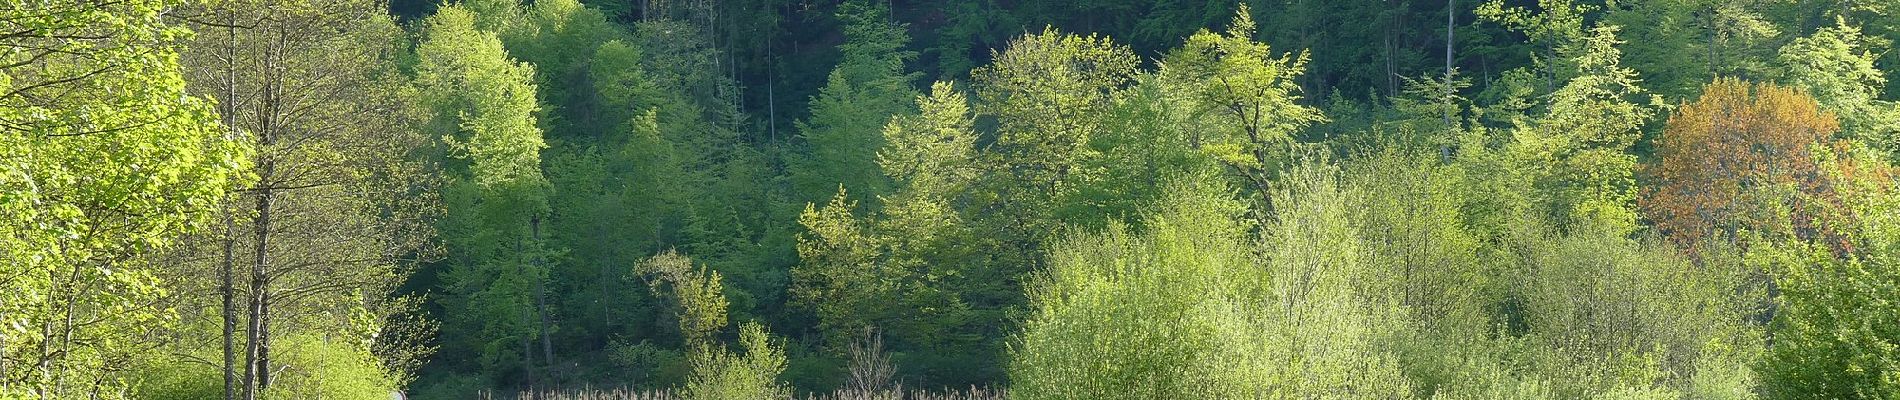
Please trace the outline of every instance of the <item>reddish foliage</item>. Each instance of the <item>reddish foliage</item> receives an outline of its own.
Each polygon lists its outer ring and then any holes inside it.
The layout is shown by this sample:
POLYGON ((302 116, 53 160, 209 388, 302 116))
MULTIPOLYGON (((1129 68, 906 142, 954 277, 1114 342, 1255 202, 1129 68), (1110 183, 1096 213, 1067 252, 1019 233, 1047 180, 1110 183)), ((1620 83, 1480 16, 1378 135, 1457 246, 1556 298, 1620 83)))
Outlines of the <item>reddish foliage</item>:
POLYGON ((1840 201, 1833 179, 1855 173, 1852 163, 1822 163, 1816 161, 1815 144, 1823 145, 1842 155, 1846 144, 1830 140, 1840 128, 1834 114, 1821 110, 1814 99, 1800 91, 1771 84, 1754 84, 1732 79, 1720 79, 1705 87, 1701 99, 1680 108, 1667 123, 1657 149, 1658 161, 1648 169, 1652 183, 1640 202, 1661 233, 1686 249, 1706 240, 1734 241, 1742 230, 1771 234, 1788 234, 1804 240, 1826 240, 1845 252, 1847 244, 1817 220, 1823 217, 1839 215, 1840 201), (1840 171, 1822 171, 1826 164, 1840 171), (1779 212, 1785 204, 1791 213, 1779 212))

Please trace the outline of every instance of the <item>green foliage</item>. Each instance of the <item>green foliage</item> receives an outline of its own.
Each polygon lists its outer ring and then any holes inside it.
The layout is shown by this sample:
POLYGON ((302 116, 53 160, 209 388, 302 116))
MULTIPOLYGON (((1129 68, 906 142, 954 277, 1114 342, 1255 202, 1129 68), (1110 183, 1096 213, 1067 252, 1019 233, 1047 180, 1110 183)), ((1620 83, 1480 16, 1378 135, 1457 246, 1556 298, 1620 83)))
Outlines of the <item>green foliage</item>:
MULTIPOLYGON (((743 355, 727 349, 715 341, 715 334, 727 326, 727 299, 724 294, 719 273, 694 266, 692 260, 670 250, 653 257, 636 268, 644 274, 656 277, 649 284, 657 292, 663 285, 670 287, 670 295, 677 302, 679 327, 689 346, 688 354, 692 368, 684 387, 687 398, 730 400, 789 398, 791 390, 777 380, 787 366, 783 346, 774 344, 761 325, 749 321, 739 328, 739 344, 743 355)), ((636 354, 628 354, 636 357, 653 358, 636 354)))
POLYGON ((918 95, 911 83, 919 74, 905 72, 904 63, 916 57, 914 52, 902 50, 909 42, 904 25, 892 24, 883 5, 862 1, 849 1, 840 6, 839 17, 844 23, 845 42, 838 47, 843 57, 831 73, 827 84, 811 102, 812 116, 797 125, 809 153, 808 158, 793 158, 788 168, 801 202, 816 202, 832 194, 839 184, 850 189, 862 199, 884 193, 888 184, 876 170, 877 153, 884 143, 878 132, 890 118, 914 113, 913 101, 918 95))
POLYGON ((638 386, 657 387, 675 382, 684 382, 692 367, 682 352, 678 350, 660 348, 649 342, 644 341, 636 344, 614 343, 609 345, 608 356, 616 368, 631 370, 630 374, 638 386))
POLYGON ((860 332, 870 327, 867 321, 888 318, 891 312, 875 310, 891 306, 891 277, 881 276, 880 272, 902 273, 893 269, 879 268, 875 265, 879 258, 878 237, 869 236, 853 214, 856 204, 848 200, 843 190, 821 209, 808 205, 800 217, 800 223, 807 230, 800 238, 799 248, 801 263, 794 271, 795 296, 820 315, 820 329, 836 333, 860 332))
MULTIPOLYGON (((274 341, 272 362, 279 367, 271 386, 259 394, 261 399, 384 399, 400 387, 394 375, 384 368, 376 357, 347 340, 300 333, 274 341)), ((218 350, 208 347, 187 349, 179 355, 169 355, 135 367, 137 383, 131 392, 134 398, 158 400, 176 399, 181 400, 219 398, 222 394, 222 378, 218 366, 212 364, 218 350)))
POLYGON ((170 295, 158 279, 152 257, 174 244, 179 236, 203 228, 226 190, 245 182, 250 149, 221 130, 211 101, 187 94, 178 61, 179 44, 191 31, 160 16, 181 3, 167 0, 105 3, 37 2, 6 6, 0 56, 0 133, 6 143, 0 151, 0 277, 0 365, 0 397, 119 397, 127 381, 113 369, 149 357, 139 350, 173 322, 172 311, 155 305, 170 295))
POLYGON ((980 370, 956 372, 957 366, 992 352, 997 342, 983 333, 1001 323, 1002 315, 973 303, 1009 290, 998 286, 994 269, 987 268, 980 252, 966 246, 983 245, 969 226, 970 218, 954 202, 968 196, 968 188, 976 173, 975 139, 965 97, 947 83, 937 83, 931 96, 916 99, 923 115, 895 117, 884 129, 886 144, 877 157, 883 171, 897 186, 892 194, 878 197, 886 206, 860 218, 857 207, 842 190, 824 207, 808 206, 798 221, 806 230, 799 236, 798 247, 801 263, 793 268, 793 296, 798 305, 816 312, 826 348, 836 353, 873 330, 891 339, 900 367, 909 371, 945 374, 938 377, 980 375, 980 370), (962 349, 974 356, 951 356, 947 349, 962 349))
POLYGON ((662 101, 662 93, 641 64, 644 56, 640 48, 618 39, 599 44, 590 61, 588 75, 599 103, 594 118, 605 120, 604 127, 613 127, 629 119, 636 117, 643 111, 651 113, 656 105, 662 101))
POLYGON ((549 278, 545 263, 551 253, 541 238, 540 224, 548 210, 548 184, 541 172, 540 150, 546 146, 534 116, 537 108, 532 66, 512 61, 494 32, 477 29, 475 14, 451 5, 425 21, 423 42, 418 45, 417 85, 424 102, 435 114, 429 126, 445 146, 451 184, 443 190, 447 212, 441 228, 449 248, 451 266, 442 279, 449 295, 440 300, 452 313, 446 324, 459 336, 451 336, 453 347, 473 351, 485 367, 534 375, 534 347, 531 342, 548 333, 542 296, 549 278))
POLYGON ((1521 357, 1556 398, 1571 398, 1649 393, 1674 397, 1691 392, 1745 394, 1756 379, 1746 368, 1759 354, 1759 330, 1742 322, 1757 291, 1744 281, 1749 272, 1732 257, 1708 253, 1697 266, 1658 240, 1635 241, 1602 231, 1552 237, 1532 232, 1519 249, 1523 262, 1512 267, 1509 299, 1521 321, 1521 337, 1533 352, 1521 357))
POLYGON ((1262 299, 1259 305, 1270 340, 1251 351, 1268 355, 1265 365, 1253 367, 1268 372, 1264 379, 1273 384, 1274 391, 1289 397, 1307 397, 1325 393, 1350 393, 1363 398, 1395 398, 1411 391, 1412 380, 1404 375, 1392 350, 1384 346, 1404 324, 1397 299, 1376 284, 1383 271, 1365 253, 1373 244, 1359 241, 1355 227, 1353 201, 1368 194, 1339 182, 1337 168, 1307 160, 1284 176, 1272 199, 1275 208, 1271 222, 1262 228, 1260 249, 1266 264, 1264 279, 1258 283, 1262 299))
POLYGON ((1008 50, 995 54, 995 62, 971 73, 976 83, 977 113, 996 118, 996 141, 988 147, 986 164, 994 165, 995 179, 985 183, 998 201, 1015 204, 1005 211, 1026 223, 1020 229, 1046 234, 1054 225, 1047 215, 1075 192, 1076 182, 1085 182, 1096 177, 1076 168, 1078 162, 1092 157, 1095 152, 1085 145, 1103 130, 1103 116, 1113 105, 1113 95, 1133 78, 1139 61, 1130 49, 1101 36, 1078 36, 1047 28, 1037 34, 1027 34, 1011 42, 1008 50))
POLYGON ((1771 354, 1761 365, 1764 382, 1771 398, 1802 398, 1816 396, 1835 398, 1889 398, 1900 392, 1896 374, 1900 369, 1900 355, 1897 351, 1894 306, 1888 305, 1900 290, 1890 257, 1837 259, 1824 247, 1796 245, 1762 250, 1750 255, 1753 260, 1780 272, 1775 279, 1783 290, 1774 326, 1775 335, 1771 354))
POLYGON ((277 352, 272 361, 284 369, 273 378, 273 383, 261 396, 267 398, 296 399, 330 398, 341 399, 381 399, 399 388, 394 377, 381 368, 376 358, 364 351, 335 339, 316 336, 294 336, 273 344, 277 352))
POLYGON ((1886 39, 1864 36, 1858 28, 1838 19, 1835 26, 1821 29, 1809 36, 1797 39, 1782 48, 1778 57, 1783 69, 1783 79, 1787 84, 1804 89, 1822 104, 1824 108, 1835 113, 1841 121, 1843 135, 1891 153, 1900 150, 1900 105, 1880 99, 1887 79, 1877 67, 1872 50, 1889 46, 1886 39))
POLYGON ((609 21, 601 11, 574 0, 536 1, 524 6, 515 6, 513 0, 492 2, 490 10, 474 9, 479 20, 491 17, 506 18, 501 27, 490 28, 504 44, 509 55, 534 66, 534 81, 537 87, 537 97, 547 109, 539 110, 540 125, 553 138, 568 136, 588 136, 601 137, 618 130, 636 108, 615 108, 612 101, 596 98, 595 88, 603 84, 628 84, 626 57, 593 61, 608 42, 630 40, 629 35, 609 21))
POLYGON ((1496 278, 1498 264, 1484 248, 1483 237, 1474 232, 1466 212, 1473 194, 1462 185, 1470 172, 1458 165, 1442 165, 1426 151, 1385 150, 1368 156, 1345 171, 1346 184, 1365 194, 1348 200, 1356 212, 1352 217, 1359 242, 1375 244, 1365 248, 1365 261, 1378 275, 1367 279, 1369 289, 1396 302, 1423 332, 1455 333, 1454 336, 1479 337, 1488 333, 1491 321, 1485 305, 1504 284, 1496 278))
POLYGON ((223 394, 223 384, 220 366, 210 363, 218 357, 209 347, 190 354, 187 360, 174 359, 154 360, 147 365, 140 365, 137 369, 138 381, 132 389, 137 398, 155 400, 182 400, 218 398, 223 394))
POLYGON ((436 113, 431 127, 440 133, 451 158, 463 162, 461 171, 470 180, 485 188, 516 185, 527 187, 537 185, 541 179, 538 152, 545 146, 533 115, 537 109, 532 65, 512 61, 494 33, 478 30, 470 13, 451 5, 425 21, 425 38, 418 47, 417 85, 425 103, 436 113))
POLYGON ((351 1, 219 4, 54 2, 0 6, 0 11, 0 398, 211 398, 220 396, 220 261, 260 250, 257 283, 230 294, 266 300, 265 398, 382 398, 396 388, 426 399, 585 387, 679 390, 689 398, 761 399, 853 389, 1005 385, 1016 398, 1605 398, 1703 399, 1895 397, 1897 358, 1891 157, 1900 131, 1890 80, 1900 9, 1877 0, 1425 1, 840 1, 482 0, 424 5, 351 1), (1846 128, 1825 143, 1725 148, 1738 132, 1735 112, 1689 113, 1698 94, 1770 78, 1812 94, 1846 128), (1729 224, 1730 214, 1667 219, 1652 211, 1697 204, 1645 196, 1645 215, 1634 210, 1635 194, 1721 186, 1738 164, 1795 180, 1740 178, 1759 224, 1729 224), (1724 229, 1723 240, 1666 242, 1658 235, 1724 229), (229 97, 229 128, 197 94, 229 97), (1709 174, 1669 173, 1683 159, 1718 168, 1709 174), (888 352, 852 353, 868 337, 884 338, 888 352), (428 343, 442 348, 407 389, 428 343), (248 233, 268 247, 222 250, 248 233), (220 208, 230 222, 222 232, 203 229, 220 208), (926 95, 913 86, 921 75, 943 78, 926 95), (1714 140, 1682 140, 1700 125, 1714 140))
POLYGON ((1506 7, 1504 0, 1491 0, 1486 2, 1476 10, 1476 14, 1483 18, 1497 22, 1513 30, 1522 32, 1532 44, 1550 49, 1562 48, 1583 40, 1587 37, 1585 17, 1601 7, 1589 4, 1580 4, 1574 0, 1537 0, 1535 10, 1523 7, 1506 7))
POLYGON ((1221 188, 1199 188, 1182 185, 1173 196, 1163 210, 1148 217, 1146 233, 1134 233, 1118 222, 1099 235, 1079 235, 1061 242, 1051 253, 1050 269, 1040 274, 1030 288, 1033 310, 1011 352, 1012 395, 1018 398, 1148 398, 1174 396, 1205 398, 1237 397, 1264 392, 1261 383, 1248 381, 1261 356, 1247 354, 1261 340, 1246 310, 1253 304, 1248 297, 1258 279, 1252 269, 1254 257, 1246 245, 1246 227, 1236 218, 1240 208, 1221 188))
POLYGON ((1012 394, 1033 398, 1190 396, 1214 398, 1353 393, 1370 397, 1510 398, 1752 398, 1758 379, 1746 368, 1758 357, 1758 331, 1741 321, 1756 293, 1747 287, 1748 270, 1727 253, 1712 250, 1695 266, 1658 241, 1634 241, 1596 229, 1558 237, 1532 232, 1511 233, 1501 254, 1481 250, 1481 238, 1465 231, 1463 194, 1447 183, 1466 179, 1456 166, 1434 166, 1434 157, 1384 153, 1360 161, 1349 182, 1337 182, 1331 169, 1318 166, 1297 167, 1282 180, 1274 217, 1256 247, 1247 239, 1239 207, 1217 190, 1227 212, 1172 218, 1185 207, 1177 197, 1149 218, 1140 234, 1115 224, 1104 234, 1065 241, 1052 255, 1051 268, 1032 288, 1033 311, 1012 354, 1012 394), (1211 221, 1231 221, 1235 228, 1209 227, 1211 221))
MULTIPOLYGON (((1892 193, 1893 183, 1888 176, 1844 180, 1841 186, 1854 217, 1830 216, 1823 221, 1853 238, 1852 251, 1842 255, 1837 246, 1815 242, 1772 243, 1750 249, 1747 261, 1771 273, 1782 295, 1776 299, 1769 354, 1758 367, 1769 398, 1891 398, 1900 394, 1900 310, 1893 302, 1900 297, 1900 258, 1900 236, 1896 236, 1896 198, 1892 193)), ((1849 153, 1827 157, 1837 163, 1866 156, 1849 153)))
POLYGON ((1625 64, 1642 72, 1647 88, 1672 102, 1693 101, 1702 85, 1719 78, 1763 79, 1773 75, 1774 45, 1786 42, 1790 30, 1806 30, 1812 22, 1804 22, 1797 26, 1777 22, 1776 10, 1794 2, 1751 0, 1662 0, 1664 1, 1616 2, 1604 10, 1600 25, 1621 27, 1620 36, 1627 40, 1625 64))
POLYGON ((1388 146, 1419 148, 1437 148, 1445 162, 1449 160, 1451 149, 1466 144, 1464 131, 1467 116, 1475 116, 1483 111, 1458 94, 1471 86, 1470 79, 1459 76, 1454 69, 1452 76, 1436 75, 1419 79, 1405 78, 1405 88, 1402 94, 1391 99, 1392 109, 1404 117, 1386 124, 1399 130, 1399 136, 1388 146))
POLYGON ((895 182, 904 192, 924 197, 945 198, 952 196, 973 177, 975 165, 976 135, 972 128, 972 121, 967 98, 949 82, 936 82, 927 98, 920 95, 915 101, 921 110, 921 116, 897 116, 882 130, 885 145, 877 153, 877 162, 881 171, 895 182))
POLYGON ((1634 171, 1637 159, 1629 150, 1642 136, 1641 129, 1653 116, 1659 100, 1640 98, 1645 92, 1638 84, 1635 72, 1621 66, 1616 26, 1592 28, 1571 60, 1576 67, 1575 77, 1551 94, 1546 112, 1535 119, 1517 122, 1510 151, 1531 177, 1534 211, 1560 226, 1601 227, 1614 231, 1629 232, 1636 228, 1634 171))
POLYGON ((670 295, 679 306, 678 317, 679 331, 693 349, 709 348, 713 344, 714 334, 727 325, 728 302, 724 293, 719 273, 694 266, 691 260, 673 251, 666 251, 640 264, 637 268, 642 274, 653 275, 658 278, 651 283, 653 290, 658 291, 662 282, 671 288, 670 295))
MULTIPOLYGON (((221 98, 230 134, 257 147, 252 170, 258 181, 232 192, 220 208, 223 229, 192 237, 168 255, 166 285, 176 293, 191 293, 168 303, 185 318, 181 328, 166 333, 170 342, 222 341, 229 336, 277 338, 310 332, 349 337, 334 343, 356 351, 377 353, 398 382, 406 382, 431 350, 424 343, 430 324, 412 318, 420 298, 393 294, 419 260, 434 260, 432 218, 438 213, 435 176, 415 152, 428 148, 432 139, 416 128, 420 115, 408 78, 396 64, 409 47, 401 27, 385 14, 384 4, 370 0, 267 4, 235 2, 199 5, 182 11, 229 26, 209 26, 194 36, 182 59, 189 88, 221 98), (246 305, 224 302, 221 287, 234 283, 244 289, 241 302, 257 305, 255 314, 238 317, 246 305), (255 327, 229 333, 209 321, 217 319, 255 327)), ((233 356, 233 372, 255 361, 265 371, 284 362, 272 340, 256 340, 259 351, 233 356)), ((258 373, 258 387, 271 391, 273 375, 258 373)), ((204 359, 223 361, 221 353, 204 359)))
POLYGON ((782 347, 773 344, 761 326, 750 321, 740 328, 740 344, 744 354, 736 354, 723 349, 709 349, 694 356, 694 369, 684 388, 687 398, 713 400, 745 400, 790 398, 791 390, 778 381, 778 376, 785 370, 786 362, 782 347))
POLYGON ((1063 242, 1052 253, 1050 267, 1031 288, 1033 311, 1012 351, 1012 395, 1024 398, 1147 398, 1177 396, 1211 398, 1305 397, 1325 394, 1387 399, 1406 393, 1408 384, 1391 356, 1377 347, 1388 308, 1376 305, 1354 286, 1364 273, 1347 220, 1344 198, 1325 171, 1311 167, 1297 171, 1275 202, 1282 205, 1273 226, 1265 227, 1264 249, 1254 250, 1242 206, 1216 181, 1176 184, 1162 206, 1144 222, 1145 232, 1131 233, 1125 225, 1113 224, 1101 235, 1081 235, 1063 242))
POLYGON ((1244 5, 1226 32, 1218 34, 1203 30, 1190 37, 1183 46, 1175 50, 1162 62, 1161 85, 1185 102, 1185 117, 1195 124, 1185 128, 1194 133, 1189 145, 1207 152, 1214 158, 1252 180, 1254 188, 1264 193, 1271 190, 1268 184, 1282 164, 1296 153, 1294 135, 1308 126, 1325 120, 1319 110, 1299 103, 1297 79, 1304 71, 1308 56, 1274 55, 1270 45, 1253 41, 1256 27, 1247 9, 1244 5))
POLYGON ((1062 202, 1053 216, 1073 226, 1100 230, 1112 221, 1138 218, 1146 209, 1165 195, 1163 183, 1180 176, 1197 174, 1223 167, 1205 152, 1190 145, 1203 135, 1197 120, 1177 111, 1183 103, 1172 96, 1173 91, 1158 83, 1157 74, 1146 73, 1137 77, 1136 85, 1116 94, 1113 106, 1105 116, 1105 129, 1086 144, 1093 155, 1078 162, 1077 170, 1086 172, 1092 179, 1076 183, 1076 192, 1062 202))
POLYGON ((1703 16, 1708 15, 1695 4, 1707 2, 1702 0, 1670 1, 1618 2, 1618 7, 1605 11, 1601 24, 1619 26, 1618 37, 1628 42, 1620 47, 1624 52, 1623 62, 1632 69, 1640 71, 1646 88, 1672 102, 1692 101, 1700 92, 1701 86, 1717 78, 1717 72, 1711 69, 1709 43, 1710 36, 1703 16))

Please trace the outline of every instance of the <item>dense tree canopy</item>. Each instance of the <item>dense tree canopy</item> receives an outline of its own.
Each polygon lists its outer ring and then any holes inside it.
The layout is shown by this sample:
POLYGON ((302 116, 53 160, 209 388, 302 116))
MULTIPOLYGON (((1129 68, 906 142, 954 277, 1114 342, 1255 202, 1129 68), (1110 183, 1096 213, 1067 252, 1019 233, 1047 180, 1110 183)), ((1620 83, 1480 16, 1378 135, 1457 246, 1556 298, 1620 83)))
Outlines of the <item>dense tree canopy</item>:
POLYGON ((1060 1, 512 0, 46 1, 0 6, 0 399, 408 398, 1133 398, 1616 398, 1699 399, 1892 398, 1900 395, 1900 247, 1894 158, 1900 153, 1900 8, 1880 0, 1060 1))

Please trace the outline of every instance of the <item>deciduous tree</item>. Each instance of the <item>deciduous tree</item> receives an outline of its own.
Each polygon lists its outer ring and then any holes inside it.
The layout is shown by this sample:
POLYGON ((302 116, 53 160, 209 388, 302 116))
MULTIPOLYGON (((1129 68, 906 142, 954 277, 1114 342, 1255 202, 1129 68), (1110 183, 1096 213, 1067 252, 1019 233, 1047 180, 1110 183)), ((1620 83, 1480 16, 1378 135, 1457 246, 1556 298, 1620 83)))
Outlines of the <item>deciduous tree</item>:
POLYGON ((495 33, 477 28, 475 14, 458 6, 448 6, 424 21, 424 39, 418 47, 417 85, 425 104, 433 113, 428 132, 438 135, 445 151, 445 173, 453 180, 443 192, 447 209, 442 230, 449 248, 449 268, 443 279, 448 295, 441 302, 452 313, 444 325, 456 331, 451 343, 479 358, 492 371, 519 374, 531 382, 553 361, 548 337, 551 326, 545 299, 549 250, 541 236, 541 225, 548 212, 548 184, 541 174, 540 151, 546 146, 535 120, 536 102, 533 67, 511 60, 495 33))
MULTIPOLYGON (((405 311, 405 302, 390 295, 416 261, 412 256, 430 257, 428 219, 434 216, 432 180, 411 157, 429 141, 416 130, 416 113, 404 78, 394 66, 402 33, 379 3, 358 1, 271 4, 227 3, 195 10, 194 20, 215 20, 196 39, 184 58, 192 88, 224 101, 229 127, 257 149, 253 163, 257 182, 233 192, 224 212, 232 222, 223 233, 194 241, 191 253, 201 253, 221 270, 248 271, 244 289, 247 329, 237 341, 245 346, 241 367, 245 399, 266 392, 280 366, 273 362, 273 338, 306 336, 312 332, 359 334, 344 351, 369 352, 381 327, 405 311), (374 314, 368 322, 352 312, 374 314)), ((189 310, 212 310, 220 307, 204 302, 212 288, 188 272, 210 270, 187 267, 174 287, 187 296, 180 306, 189 310)), ((391 371, 392 376, 404 376, 414 371, 391 371)))
POLYGON ((1636 191, 1634 177, 1636 157, 1628 151, 1641 138, 1641 129, 1653 115, 1658 100, 1641 88, 1635 71, 1621 66, 1616 26, 1603 26, 1592 29, 1571 54, 1570 63, 1576 67, 1573 77, 1551 94, 1543 114, 1530 120, 1520 120, 1513 132, 1514 141, 1508 150, 1530 176, 1533 212, 1561 227, 1608 227, 1613 230, 1629 231, 1635 228, 1636 215, 1633 209, 1636 191))
POLYGON ((1840 128, 1832 113, 1821 110, 1817 102, 1796 90, 1765 83, 1753 84, 1733 79, 1721 79, 1707 86, 1701 100, 1682 106, 1669 120, 1657 147, 1657 163, 1649 170, 1656 182, 1644 198, 1644 206, 1659 231, 1681 246, 1692 247, 1705 240, 1735 242, 1743 230, 1769 235, 1792 234, 1808 240, 1831 234, 1814 220, 1817 207, 1835 203, 1833 184, 1825 171, 1820 170, 1813 153, 1816 146, 1832 146, 1831 136, 1840 128), (1792 216, 1781 213, 1783 206, 1792 207, 1792 216), (1793 232, 1782 232, 1781 227, 1793 228, 1793 232))
POLYGON ((212 102, 187 93, 178 62, 179 44, 191 31, 164 18, 181 4, 174 1, 130 1, 122 2, 31 2, 0 6, 0 81, 0 186, 0 288, 0 366, 0 397, 89 398, 122 396, 129 379, 118 370, 149 356, 160 331, 173 325, 173 312, 158 305, 168 293, 151 261, 182 234, 205 228, 215 207, 229 189, 246 181, 249 147, 219 127, 212 102))
POLYGON ((1297 79, 1304 71, 1308 56, 1275 55, 1269 45, 1254 41, 1255 23, 1244 5, 1225 32, 1199 31, 1165 59, 1160 73, 1165 86, 1186 99, 1187 117, 1192 122, 1190 145, 1205 151, 1240 175, 1245 177, 1263 200, 1273 191, 1272 182, 1284 163, 1295 155, 1299 146, 1294 135, 1308 126, 1326 120, 1317 109, 1301 104, 1297 79))

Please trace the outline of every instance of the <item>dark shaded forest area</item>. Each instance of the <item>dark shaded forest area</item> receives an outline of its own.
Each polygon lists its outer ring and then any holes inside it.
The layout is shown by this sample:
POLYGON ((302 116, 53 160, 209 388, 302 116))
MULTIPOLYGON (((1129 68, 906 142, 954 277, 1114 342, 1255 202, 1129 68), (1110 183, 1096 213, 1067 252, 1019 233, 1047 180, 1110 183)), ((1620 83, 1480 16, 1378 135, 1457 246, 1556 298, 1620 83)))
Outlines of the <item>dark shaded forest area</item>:
POLYGON ((1900 93, 1900 5, 1888 0, 1089 1, 499 0, 52 0, 0 4, 0 327, 0 399, 519 398, 1156 399, 1164 398, 1705 399, 1895 398, 1900 390, 1900 93))

